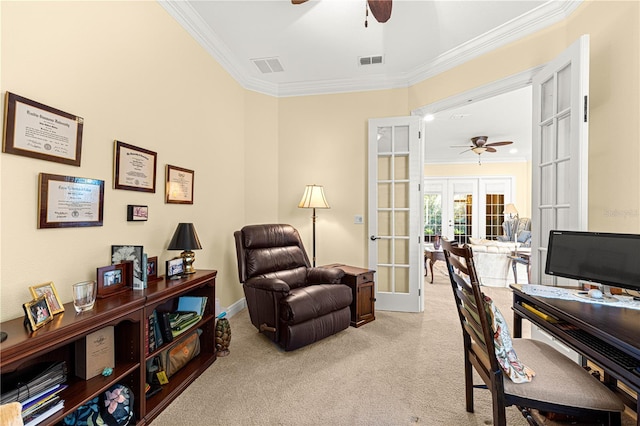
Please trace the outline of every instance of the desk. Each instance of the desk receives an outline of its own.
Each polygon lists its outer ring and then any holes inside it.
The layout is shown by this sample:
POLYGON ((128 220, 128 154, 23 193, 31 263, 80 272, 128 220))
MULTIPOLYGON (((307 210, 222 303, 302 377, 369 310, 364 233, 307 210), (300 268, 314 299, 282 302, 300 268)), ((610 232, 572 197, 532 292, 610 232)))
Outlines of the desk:
MULTIPOLYGON (((566 344, 587 359, 604 369, 606 383, 615 386, 618 380, 622 382, 636 393, 640 393, 640 370, 636 373, 624 367, 622 361, 595 349, 594 344, 584 342, 584 338, 596 338, 600 344, 617 351, 619 355, 625 356, 633 361, 636 367, 640 367, 640 310, 613 307, 602 304, 585 303, 577 301, 538 297, 525 294, 522 290, 522 285, 514 284, 510 286, 513 290, 514 337, 521 337, 522 319, 527 319, 566 344), (523 307, 523 303, 530 305, 543 315, 539 315, 523 307), (544 314, 550 316, 551 320, 543 318, 544 314)), ((640 402, 618 389, 618 396, 637 413, 640 409, 640 402)), ((640 426, 640 417, 636 425, 640 426)))
POLYGON ((438 250, 431 248, 425 248, 424 253, 425 277, 428 276, 427 267, 427 260, 429 260, 429 268, 431 272, 431 283, 433 283, 434 276, 433 273, 433 265, 436 261, 440 260, 441 261, 445 261, 444 253, 443 253, 442 249, 438 250))

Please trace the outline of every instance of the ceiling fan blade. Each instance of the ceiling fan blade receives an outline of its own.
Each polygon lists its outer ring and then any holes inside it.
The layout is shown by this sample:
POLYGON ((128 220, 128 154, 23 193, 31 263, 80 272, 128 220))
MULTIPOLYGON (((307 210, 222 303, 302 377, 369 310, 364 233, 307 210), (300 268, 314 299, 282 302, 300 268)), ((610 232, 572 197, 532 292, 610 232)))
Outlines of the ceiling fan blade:
POLYGON ((291 3, 295 5, 304 3, 305 2, 309 0, 291 0, 291 3))
POLYGON ((475 147, 476 146, 462 145, 452 145, 454 146, 450 146, 450 148, 470 148, 470 149, 475 147))
POLYGON ((485 148, 486 152, 497 152, 497 150, 496 149, 491 147, 487 147, 487 145, 486 145, 482 148, 485 148))
POLYGON ((493 146, 501 146, 508 145, 514 143, 511 141, 503 141, 499 142, 494 142, 483 145, 486 147, 493 146))
POLYGON ((473 150, 473 148, 470 148, 461 152, 460 153, 460 154, 464 154, 465 153, 473 150))
POLYGON ((392 9, 392 0, 367 0, 368 6, 375 18, 379 23, 383 23, 387 22, 390 18, 392 9))

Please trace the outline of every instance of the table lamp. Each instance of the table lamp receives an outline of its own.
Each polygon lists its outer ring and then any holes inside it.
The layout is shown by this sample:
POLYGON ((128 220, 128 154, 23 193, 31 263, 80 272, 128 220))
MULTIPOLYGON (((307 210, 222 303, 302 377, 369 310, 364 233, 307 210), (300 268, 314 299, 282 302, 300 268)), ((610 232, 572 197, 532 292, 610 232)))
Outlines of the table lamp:
POLYGON ((312 217, 313 237, 312 242, 313 266, 316 267, 316 247, 315 243, 316 225, 316 208, 323 208, 327 209, 330 208, 324 194, 323 186, 317 185, 307 185, 301 200, 298 206, 300 208, 313 208, 312 217))
POLYGON ((195 254, 192 250, 201 249, 202 248, 193 223, 179 223, 173 236, 168 246, 168 250, 183 250, 180 256, 182 257, 185 269, 184 273, 189 274, 195 273, 196 271, 193 266, 193 262, 195 261, 195 254))

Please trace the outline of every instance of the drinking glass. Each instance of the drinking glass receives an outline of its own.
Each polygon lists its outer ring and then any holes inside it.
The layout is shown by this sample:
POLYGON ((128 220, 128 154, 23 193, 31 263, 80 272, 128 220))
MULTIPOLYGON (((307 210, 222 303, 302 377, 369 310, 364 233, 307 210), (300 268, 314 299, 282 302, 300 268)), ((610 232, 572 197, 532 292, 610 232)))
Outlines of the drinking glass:
POLYGON ((95 303, 97 291, 97 286, 95 281, 84 281, 77 283, 73 284, 73 302, 76 312, 81 312, 86 311, 92 309, 95 303))

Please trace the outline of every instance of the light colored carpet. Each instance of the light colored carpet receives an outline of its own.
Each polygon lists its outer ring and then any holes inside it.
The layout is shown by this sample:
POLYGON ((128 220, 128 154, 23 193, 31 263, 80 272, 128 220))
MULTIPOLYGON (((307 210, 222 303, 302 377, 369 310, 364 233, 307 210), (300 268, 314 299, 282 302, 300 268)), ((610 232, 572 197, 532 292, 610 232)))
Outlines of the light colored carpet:
MULTIPOLYGON (((257 332, 250 323, 246 309, 230 319, 232 337, 229 356, 220 358, 153 421, 153 426, 200 425, 406 425, 418 423, 428 425, 492 425, 490 394, 487 390, 475 390, 475 413, 465 412, 461 331, 447 277, 442 268, 437 268, 434 284, 425 283, 425 312, 417 314, 376 311, 376 320, 357 329, 353 327, 319 342, 292 352, 284 352, 257 332)), ((511 322, 511 293, 509 289, 485 288, 511 322)), ((527 425, 515 408, 508 408, 508 425, 527 425)))

